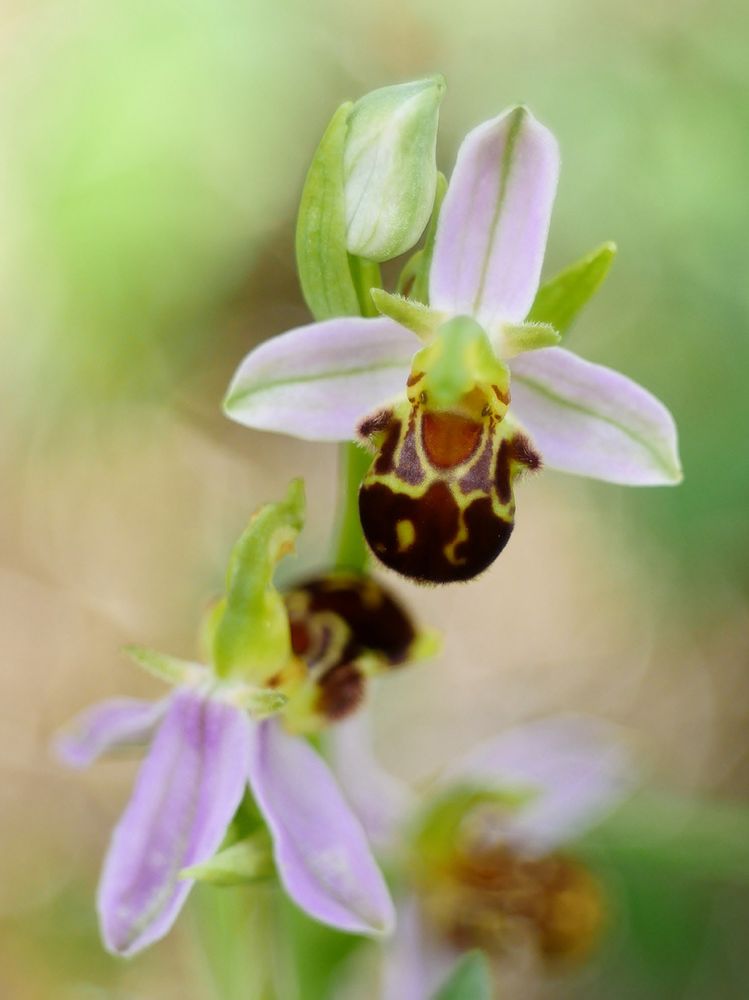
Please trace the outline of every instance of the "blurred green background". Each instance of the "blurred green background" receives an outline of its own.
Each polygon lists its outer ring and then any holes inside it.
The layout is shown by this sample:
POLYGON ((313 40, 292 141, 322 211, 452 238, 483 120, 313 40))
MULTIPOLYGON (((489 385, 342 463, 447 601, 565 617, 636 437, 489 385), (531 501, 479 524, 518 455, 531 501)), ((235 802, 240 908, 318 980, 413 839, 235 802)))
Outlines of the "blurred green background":
MULTIPOLYGON (((607 238, 620 245, 612 274, 569 338, 572 349, 641 380, 672 408, 680 428, 686 482, 676 489, 628 490, 547 474, 521 486, 514 540, 498 564, 470 589, 419 591, 394 583, 425 619, 446 629, 445 655, 383 684, 378 706, 383 758, 408 777, 425 774, 476 739, 515 721, 564 708, 594 712, 631 727, 648 757, 652 784, 709 799, 743 800, 749 795, 749 463, 747 456, 749 121, 746 11, 734 2, 403 0, 371 4, 178 0, 9 0, 0 12, 0 317, 0 465, 2 469, 0 684, 0 994, 4 999, 215 996, 191 911, 165 943, 128 965, 106 958, 97 941, 92 894, 106 837, 133 777, 132 762, 104 763, 82 778, 64 773, 48 759, 48 735, 93 697, 158 691, 123 662, 117 648, 131 640, 190 655, 198 613, 218 585, 230 544, 255 505, 277 494, 291 474, 307 476, 311 511, 297 566, 317 565, 325 558, 335 481, 336 449, 242 430, 220 416, 219 402, 235 365, 253 343, 307 319, 293 270, 293 220, 306 165, 336 104, 375 87, 438 71, 447 77, 439 153, 448 173, 462 133, 522 99, 560 138, 564 164, 545 273, 550 273, 607 238)), ((517 996, 640 998, 746 997, 748 896, 738 876, 705 883, 687 865, 675 871, 636 854, 611 861, 617 927, 595 963, 575 976, 523 987, 517 996)))

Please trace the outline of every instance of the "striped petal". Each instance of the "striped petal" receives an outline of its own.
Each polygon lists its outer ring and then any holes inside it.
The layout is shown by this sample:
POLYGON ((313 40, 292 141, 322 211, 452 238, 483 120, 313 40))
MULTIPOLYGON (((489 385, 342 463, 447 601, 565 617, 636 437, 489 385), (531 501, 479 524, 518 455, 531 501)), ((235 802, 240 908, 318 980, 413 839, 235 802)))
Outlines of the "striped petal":
POLYGON ((181 869, 206 861, 217 851, 246 787, 250 724, 243 713, 230 705, 182 690, 171 699, 168 711, 139 773, 132 797, 113 833, 99 885, 98 906, 102 936, 107 949, 115 954, 132 955, 165 935, 172 926, 194 882, 179 877, 181 869))
POLYGON ((383 878, 371 853, 363 828, 346 802, 326 764, 306 741, 286 733, 276 721, 270 719, 255 728, 250 767, 250 784, 274 839, 274 854, 279 875, 288 894, 307 913, 322 922, 348 932, 372 934, 390 933, 394 923, 394 908, 383 878))
POLYGON ((646 390, 625 376, 606 367, 590 363, 561 348, 548 348, 512 359, 512 398, 511 411, 531 434, 546 464, 560 470, 625 485, 658 485, 679 483, 682 478, 674 420, 665 406, 646 390))
POLYGON ((502 321, 516 323, 525 319, 537 291, 558 176, 559 160, 557 143, 552 134, 523 107, 516 107, 474 129, 465 139, 459 151, 455 167, 441 211, 430 277, 430 304, 435 310, 474 316, 488 331, 502 321))
POLYGON ((248 427, 285 433, 309 440, 354 440, 357 423, 386 400, 404 391, 412 357, 419 345, 415 336, 400 325, 385 317, 370 319, 350 317, 309 324, 268 340, 247 355, 233 378, 224 405, 227 416, 248 427))
POLYGON ((127 698, 116 698, 104 701, 87 709, 76 717, 65 730, 56 736, 53 747, 59 759, 70 767, 85 768, 104 754, 131 747, 144 745, 150 740, 167 707, 168 699, 156 701, 127 698))

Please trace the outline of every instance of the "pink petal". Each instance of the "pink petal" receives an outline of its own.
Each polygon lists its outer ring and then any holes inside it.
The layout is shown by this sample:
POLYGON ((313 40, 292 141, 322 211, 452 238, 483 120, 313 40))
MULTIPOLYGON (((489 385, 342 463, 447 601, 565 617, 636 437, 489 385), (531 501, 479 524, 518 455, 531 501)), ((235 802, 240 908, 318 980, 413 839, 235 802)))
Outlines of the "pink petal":
POLYGON ((472 130, 462 143, 441 212, 430 278, 430 305, 436 310, 471 315, 489 330, 500 321, 518 323, 526 317, 537 291, 558 176, 559 160, 557 143, 552 134, 523 107, 516 107, 472 130))
POLYGON ((391 932, 394 921, 394 909, 384 880, 372 855, 362 827, 347 804, 326 764, 304 739, 288 735, 276 721, 269 720, 256 727, 251 756, 250 784, 273 836, 276 865, 287 893, 306 912, 320 921, 348 932, 378 934, 391 932))
POLYGON ((149 741, 166 710, 168 699, 156 701, 127 698, 116 698, 107 700, 90 707, 76 717, 65 730, 56 736, 53 745, 55 752, 61 761, 73 768, 84 768, 106 753, 144 744, 149 741))
POLYGON ((356 436, 355 428, 361 418, 390 398, 404 392, 412 357, 419 345, 415 336, 400 325, 384 317, 370 319, 352 317, 334 319, 297 328, 266 341, 247 355, 233 378, 224 405, 227 416, 248 427, 281 432, 311 440, 353 440, 356 436))
POLYGON ((509 730, 474 750, 442 777, 441 784, 476 782, 502 791, 528 793, 528 801, 510 809, 497 832, 498 837, 529 854, 542 854, 563 844, 592 826, 634 789, 637 776, 632 754, 615 728, 599 720, 583 716, 569 715, 535 721, 509 730))
POLYGON ((646 390, 625 376, 606 367, 590 363, 561 348, 548 348, 512 359, 511 412, 531 434, 547 465, 564 471, 626 485, 657 485, 678 483, 682 476, 678 453, 677 433, 673 418, 665 406, 646 390))
POLYGON ((113 833, 99 885, 98 908, 104 945, 113 953, 131 955, 164 936, 172 926, 193 883, 179 878, 181 869, 208 860, 217 850, 245 790, 249 749, 249 723, 244 714, 232 706, 185 690, 176 693, 137 778, 133 795, 113 833))

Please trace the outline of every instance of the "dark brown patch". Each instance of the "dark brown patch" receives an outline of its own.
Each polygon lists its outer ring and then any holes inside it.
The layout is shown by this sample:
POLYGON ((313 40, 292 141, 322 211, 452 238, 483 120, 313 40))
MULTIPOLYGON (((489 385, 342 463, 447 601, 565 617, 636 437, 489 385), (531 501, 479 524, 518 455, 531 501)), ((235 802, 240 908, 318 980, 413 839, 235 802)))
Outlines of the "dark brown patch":
POLYGON ((424 376, 424 372, 412 372, 409 376, 407 380, 407 387, 411 387, 417 384, 424 376))
POLYGON ((440 413, 424 413, 422 420, 422 440, 427 455, 433 466, 442 469, 449 469, 466 462, 478 447, 482 430, 482 423, 455 414, 446 412, 440 413))
POLYGON ((513 438, 511 444, 512 457, 514 461, 533 471, 540 469, 542 465, 542 461, 540 456, 533 448, 527 436, 520 434, 516 434, 513 438))
POLYGON ((392 410, 382 410, 364 419, 358 426, 358 432, 361 437, 369 437, 375 434, 385 431, 388 427, 393 417, 392 410))
POLYGON ((396 450, 400 439, 401 431, 401 422, 395 418, 391 418, 391 422, 387 430, 387 433, 373 464, 373 468, 376 473, 382 475, 392 471, 394 463, 394 454, 396 450))
POLYGON ((512 457, 511 448, 507 439, 503 439, 498 450, 496 462, 495 477, 495 486, 499 499, 502 504, 508 504, 512 499, 512 470, 511 461, 512 457))
POLYGON ((304 591, 308 596, 307 615, 311 623, 320 612, 332 613, 340 618, 350 632, 350 637, 341 656, 347 660, 353 659, 366 650, 378 653, 392 664, 403 663, 416 636, 415 627, 403 606, 384 588, 371 578, 341 573, 314 578, 297 586, 296 591, 304 591))
POLYGON ((351 663, 341 663, 328 670, 318 682, 319 687, 318 708, 325 717, 332 721, 341 719, 353 712, 362 702, 365 691, 365 679, 355 665, 351 663))
POLYGON ((463 562, 468 579, 486 570, 502 551, 508 542, 513 529, 513 524, 497 516, 493 509, 490 496, 485 496, 472 501, 464 513, 464 521, 468 536, 456 548, 455 553, 457 558, 463 562))

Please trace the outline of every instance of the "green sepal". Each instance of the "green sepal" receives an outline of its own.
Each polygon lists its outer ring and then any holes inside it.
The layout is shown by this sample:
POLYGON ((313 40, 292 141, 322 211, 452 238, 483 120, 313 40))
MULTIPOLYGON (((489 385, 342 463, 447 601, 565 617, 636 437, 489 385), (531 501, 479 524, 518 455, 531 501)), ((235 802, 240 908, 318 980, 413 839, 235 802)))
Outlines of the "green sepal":
POLYGON ((380 314, 388 317, 413 332, 422 339, 427 340, 433 336, 445 319, 444 314, 435 312, 424 304, 398 294, 392 294, 380 288, 372 288, 371 297, 377 310, 380 314))
POLYGON ((425 234, 424 246, 411 255, 402 270, 399 276, 396 290, 399 295, 405 296, 415 302, 428 305, 429 297, 429 277, 440 210, 447 190, 447 181, 444 174, 438 171, 435 195, 430 221, 425 234))
POLYGON ((424 378, 419 384, 420 391, 425 391, 432 407, 449 409, 476 386, 495 385, 504 390, 509 386, 509 369, 496 355, 484 330, 475 320, 465 315, 451 319, 440 327, 433 341, 419 351, 413 359, 413 371, 424 371, 424 378))
POLYGON ((357 315, 359 311, 357 295, 350 271, 346 242, 346 231, 343 160, 348 121, 352 106, 350 102, 342 105, 334 115, 323 136, 308 171, 301 197, 296 230, 296 258, 301 288, 308 307, 318 321, 345 315, 357 315))
POLYGON ((448 978, 433 996, 432 1000, 491 1000, 492 994, 492 983, 490 967, 487 958, 482 952, 477 950, 469 952, 460 958, 448 978))
POLYGON ((219 677, 240 679, 255 684, 263 684, 280 671, 291 656, 288 619, 283 599, 272 583, 276 563, 292 549, 296 536, 303 526, 305 507, 303 481, 296 479, 291 482, 285 500, 263 506, 253 517, 232 551, 227 577, 226 596, 221 603, 213 635, 213 663, 219 677))
POLYGON ((269 878, 274 872, 271 840, 266 830, 260 831, 221 850, 207 861, 180 870, 180 879, 193 879, 215 885, 228 886, 251 883, 269 878))
POLYGON ((526 322, 548 324, 561 334, 565 333, 578 313, 593 295, 606 277, 616 253, 616 245, 612 242, 607 242, 566 268, 539 288, 526 322))
POLYGON ((171 685, 178 686, 194 683, 203 676, 208 677, 208 671, 200 664, 188 661, 144 647, 136 645, 126 645, 123 650, 137 665, 159 679, 171 685))
POLYGON ((522 353, 558 345, 562 337, 554 327, 546 323, 529 322, 518 324, 503 324, 497 336, 493 338, 497 352, 502 358, 512 358, 522 353))

